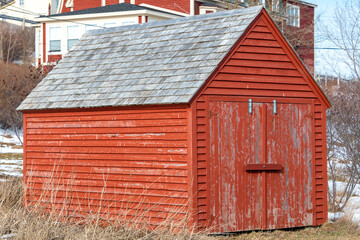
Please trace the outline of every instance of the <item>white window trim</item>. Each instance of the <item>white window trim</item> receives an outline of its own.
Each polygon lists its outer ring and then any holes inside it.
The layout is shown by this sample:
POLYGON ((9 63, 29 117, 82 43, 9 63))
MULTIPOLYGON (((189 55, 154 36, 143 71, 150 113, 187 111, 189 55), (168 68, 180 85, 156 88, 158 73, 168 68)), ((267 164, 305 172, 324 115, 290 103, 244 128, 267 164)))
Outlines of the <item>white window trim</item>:
POLYGON ((281 8, 282 10, 281 4, 282 4, 284 3, 280 0, 273 0, 271 1, 272 5, 271 8, 273 9, 270 9, 274 12, 279 12, 280 10, 281 8))
POLYGON ((73 8, 74 7, 74 3, 73 0, 67 0, 67 2, 65 4, 66 7, 69 8, 73 8))
POLYGON ((103 24, 103 27, 108 28, 116 27, 117 25, 117 23, 115 22, 107 22, 103 24), (114 26, 109 26, 111 27, 105 25, 112 25, 114 26))
POLYGON ((286 5, 287 17, 286 24, 290 26, 296 27, 300 28, 300 19, 301 13, 300 13, 301 11, 300 6, 292 4, 288 4, 286 5), (291 9, 297 9, 298 11, 298 15, 293 17, 295 18, 292 21, 291 22, 291 18, 290 21, 290 23, 288 19, 292 17, 290 15, 290 13, 288 11, 289 7, 291 9), (298 20, 297 24, 295 24, 295 19, 296 17, 298 20))
POLYGON ((61 34, 62 28, 58 26, 54 27, 49 27, 49 45, 48 52, 55 53, 61 52, 62 50, 61 44, 62 44, 61 34), (51 29, 59 29, 60 33, 60 38, 58 39, 53 39, 51 35, 51 29), (51 41, 60 41, 60 49, 58 50, 51 50, 51 41))
POLYGON ((80 37, 81 37, 80 30, 80 26, 78 25, 69 25, 66 30, 67 32, 67 39, 66 43, 67 47, 67 51, 70 51, 71 48, 69 46, 69 40, 75 40, 79 41, 80 37), (69 35, 69 28, 71 28, 72 27, 76 27, 78 30, 79 36, 76 37, 78 38, 70 38, 69 35))

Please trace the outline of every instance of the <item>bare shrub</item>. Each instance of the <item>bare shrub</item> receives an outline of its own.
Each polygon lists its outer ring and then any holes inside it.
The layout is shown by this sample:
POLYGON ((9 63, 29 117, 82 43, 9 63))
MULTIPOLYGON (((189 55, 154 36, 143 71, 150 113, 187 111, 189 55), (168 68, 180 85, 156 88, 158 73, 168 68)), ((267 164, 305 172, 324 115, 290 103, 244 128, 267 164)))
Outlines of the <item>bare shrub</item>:
POLYGON ((41 80, 43 77, 41 72, 37 69, 31 66, 11 64, 0 63, 0 128, 10 128, 15 131, 22 128, 22 114, 16 111, 16 109, 20 104, 33 89, 41 80))
POLYGON ((356 185, 360 183, 360 82, 351 82, 347 84, 343 84, 337 91, 328 94, 333 107, 327 111, 327 127, 328 157, 328 172, 330 181, 328 195, 331 211, 342 211, 353 194, 356 185), (342 182, 341 187, 339 184, 342 182))
POLYGON ((23 63, 29 63, 33 62, 32 56, 34 52, 35 48, 35 32, 33 28, 23 27, 5 22, 0 22, 0 60, 9 63, 13 62, 20 59, 23 63))

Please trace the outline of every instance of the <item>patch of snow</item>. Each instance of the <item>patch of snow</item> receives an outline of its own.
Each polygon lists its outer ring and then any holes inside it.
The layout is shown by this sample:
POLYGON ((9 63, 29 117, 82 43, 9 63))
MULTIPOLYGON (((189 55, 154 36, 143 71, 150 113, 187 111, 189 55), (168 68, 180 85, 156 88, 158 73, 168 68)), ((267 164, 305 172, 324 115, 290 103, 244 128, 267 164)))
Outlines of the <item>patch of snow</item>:
MULTIPOLYGON (((20 155, 13 158, 17 159, 13 159, 11 158, 11 154, 22 154, 23 150, 20 142, 18 138, 14 132, 9 130, 0 129, 0 177, 1 175, 6 176, 22 176, 23 163, 22 159, 17 158, 22 156, 20 155), (10 155, 7 155, 6 158, 1 158, 5 156, 1 154, 9 154, 10 152, 10 155)), ((21 135, 21 139, 22 141, 22 137, 21 135)))
POLYGON ((19 153, 19 154, 23 153, 23 149, 14 149, 10 147, 0 147, 0 154, 3 153, 19 153))
POLYGON ((11 234, 7 234, 0 237, 0 239, 9 240, 14 238, 18 235, 15 233, 9 233, 11 234))
POLYGON ((344 213, 355 223, 357 223, 360 227, 360 197, 351 197, 348 202, 344 209, 344 213))
MULTIPOLYGON (((23 151, 21 147, 21 143, 19 140, 19 139, 13 131, 9 130, 0 129, 0 154, 3 153, 19 153, 19 154, 23 153, 23 151), (15 146, 16 146, 16 148, 12 147, 15 146)), ((22 134, 24 133, 20 132, 21 136, 20 137, 21 141, 23 141, 23 137, 22 134)))
POLYGON ((15 165, 21 165, 23 164, 23 160, 7 159, 0 159, 0 164, 4 164, 15 165))
MULTIPOLYGON (((328 220, 333 221, 344 216, 345 216, 351 219, 352 221, 360 226, 360 184, 357 184, 354 190, 354 196, 351 197, 345 207, 343 212, 332 213, 328 212, 328 220)), ((335 181, 336 187, 339 192, 344 191, 345 188, 347 183, 345 182, 335 181)), ((328 182, 329 190, 333 189, 332 188, 332 182, 330 179, 328 182)))
MULTIPOLYGON (((347 182, 335 181, 337 191, 339 191, 340 192, 345 190, 347 182)), ((355 195, 360 196, 360 184, 357 184, 354 190, 353 194, 355 195)), ((331 185, 333 184, 332 180, 328 180, 328 186, 330 191, 331 191, 333 186, 331 185)))
MULTIPOLYGON (((14 131, 10 130, 8 130, 0 129, 0 142, 13 144, 20 145, 22 145, 21 144, 17 136, 14 131), (9 136, 11 137, 6 137, 9 136)), ((22 131, 19 133, 21 141, 23 141, 23 133, 22 131)))
POLYGON ((328 212, 328 217, 329 221, 333 221, 332 222, 344 216, 346 214, 342 212, 336 212, 334 213, 328 212))

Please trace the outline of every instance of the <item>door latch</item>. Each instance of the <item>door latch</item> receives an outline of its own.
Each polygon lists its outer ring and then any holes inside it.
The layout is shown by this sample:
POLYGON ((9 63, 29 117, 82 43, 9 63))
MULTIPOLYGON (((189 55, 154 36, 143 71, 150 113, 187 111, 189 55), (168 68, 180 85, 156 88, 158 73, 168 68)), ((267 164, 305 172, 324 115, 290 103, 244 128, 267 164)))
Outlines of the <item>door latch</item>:
POLYGON ((273 100, 273 114, 275 114, 276 116, 277 112, 277 101, 275 100, 273 100))
POLYGON ((253 103, 252 99, 249 99, 249 113, 252 114, 253 112, 253 103))

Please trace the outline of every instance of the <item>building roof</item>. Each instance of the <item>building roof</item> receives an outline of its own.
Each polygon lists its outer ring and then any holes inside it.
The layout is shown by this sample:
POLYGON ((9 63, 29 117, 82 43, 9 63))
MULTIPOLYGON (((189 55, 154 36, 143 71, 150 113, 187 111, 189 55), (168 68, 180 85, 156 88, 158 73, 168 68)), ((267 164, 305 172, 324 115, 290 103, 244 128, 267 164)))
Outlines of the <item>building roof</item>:
POLYGON ((22 18, 11 16, 3 14, 0 14, 0 19, 11 20, 15 21, 28 23, 31 24, 38 24, 38 22, 22 18))
POLYGON ((245 9, 227 11, 190 17, 105 29, 88 31, 79 42, 32 92, 20 106, 18 110, 76 108, 163 104, 177 104, 188 103, 201 87, 263 8, 258 6, 245 9))
POLYGON ((175 14, 164 11, 157 10, 152 8, 131 4, 125 3, 121 3, 119 4, 110 5, 99 7, 86 9, 75 11, 62 13, 60 14, 48 15, 39 17, 40 19, 43 18, 61 17, 64 16, 72 16, 90 14, 108 13, 115 12, 137 11, 144 10, 149 10, 173 15, 177 16, 181 16, 175 14))

